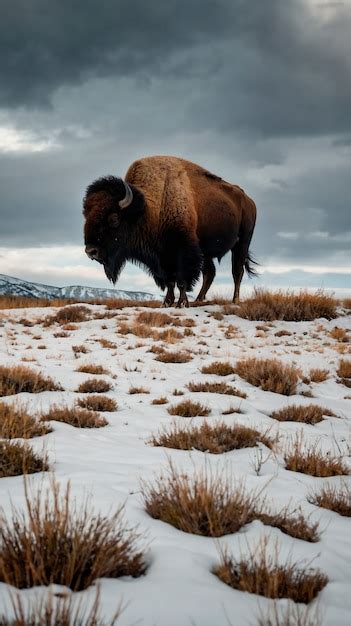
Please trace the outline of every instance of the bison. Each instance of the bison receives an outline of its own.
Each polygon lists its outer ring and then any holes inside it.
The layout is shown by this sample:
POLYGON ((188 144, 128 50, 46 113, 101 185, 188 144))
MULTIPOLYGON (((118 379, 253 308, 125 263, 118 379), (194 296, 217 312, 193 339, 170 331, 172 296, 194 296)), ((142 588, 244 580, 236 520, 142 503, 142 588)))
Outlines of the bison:
POLYGON ((83 204, 85 244, 87 257, 102 264, 108 279, 115 284, 127 260, 147 269, 160 289, 168 288, 163 306, 172 306, 175 300, 174 290, 176 284, 180 292, 178 306, 188 306, 187 291, 191 290, 203 272, 203 284, 196 300, 203 301, 215 277, 214 258, 221 259, 228 251, 232 251, 232 272, 235 286, 233 301, 237 303, 244 267, 250 276, 255 273, 249 251, 249 247, 256 221, 256 206, 252 199, 238 186, 229 183, 198 165, 180 158, 165 156, 152 156, 135 161, 128 169, 125 180, 112 176, 100 178, 88 186, 83 204))

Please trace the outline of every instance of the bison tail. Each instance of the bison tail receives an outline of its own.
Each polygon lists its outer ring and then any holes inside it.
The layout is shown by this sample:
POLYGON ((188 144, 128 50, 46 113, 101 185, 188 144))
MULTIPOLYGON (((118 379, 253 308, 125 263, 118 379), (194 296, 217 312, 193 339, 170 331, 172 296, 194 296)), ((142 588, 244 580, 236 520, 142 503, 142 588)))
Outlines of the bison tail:
POLYGON ((258 266, 259 264, 254 258, 250 252, 248 252, 244 264, 245 269, 250 279, 251 278, 256 277, 259 275, 257 271, 254 266, 258 266))

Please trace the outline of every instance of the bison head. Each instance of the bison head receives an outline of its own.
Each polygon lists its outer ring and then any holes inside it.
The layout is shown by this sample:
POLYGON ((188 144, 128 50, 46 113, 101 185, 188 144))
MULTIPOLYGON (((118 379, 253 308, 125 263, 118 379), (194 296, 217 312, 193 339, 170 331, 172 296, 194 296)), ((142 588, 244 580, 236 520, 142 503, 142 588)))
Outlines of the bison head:
POLYGON ((144 199, 142 193, 134 186, 127 183, 119 178, 108 176, 97 180, 88 187, 83 204, 83 213, 85 217, 84 235, 85 241, 85 251, 89 258, 103 264, 107 279, 115 283, 128 257, 128 249, 136 223, 144 211, 144 199))

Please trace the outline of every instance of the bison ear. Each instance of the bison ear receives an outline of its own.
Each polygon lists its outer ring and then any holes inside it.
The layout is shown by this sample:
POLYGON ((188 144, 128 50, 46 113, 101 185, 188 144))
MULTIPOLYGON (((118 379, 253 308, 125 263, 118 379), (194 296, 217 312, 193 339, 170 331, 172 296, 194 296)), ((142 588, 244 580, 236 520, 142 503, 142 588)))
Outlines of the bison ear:
POLYGON ((133 193, 129 185, 123 180, 122 180, 125 190, 125 194, 124 198, 119 201, 119 206, 122 210, 128 207, 133 201, 133 193))
POLYGON ((113 228, 117 228, 118 227, 120 223, 120 219, 117 213, 111 213, 108 217, 108 222, 109 226, 113 228))

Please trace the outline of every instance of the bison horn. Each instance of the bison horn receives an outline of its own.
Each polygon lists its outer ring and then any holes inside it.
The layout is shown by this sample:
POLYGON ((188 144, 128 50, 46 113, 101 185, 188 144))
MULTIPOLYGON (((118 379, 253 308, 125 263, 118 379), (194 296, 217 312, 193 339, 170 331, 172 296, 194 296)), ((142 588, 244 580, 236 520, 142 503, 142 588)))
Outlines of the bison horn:
POLYGON ((122 210, 126 208, 132 203, 133 199, 133 195, 132 191, 130 187, 126 182, 122 180, 123 183, 125 188, 125 197, 121 200, 119 202, 119 206, 122 210))

